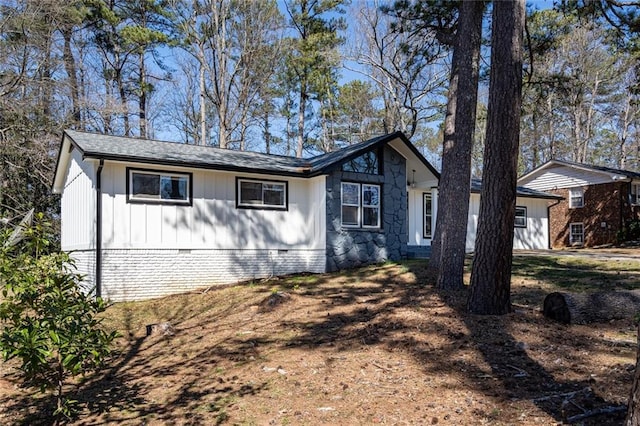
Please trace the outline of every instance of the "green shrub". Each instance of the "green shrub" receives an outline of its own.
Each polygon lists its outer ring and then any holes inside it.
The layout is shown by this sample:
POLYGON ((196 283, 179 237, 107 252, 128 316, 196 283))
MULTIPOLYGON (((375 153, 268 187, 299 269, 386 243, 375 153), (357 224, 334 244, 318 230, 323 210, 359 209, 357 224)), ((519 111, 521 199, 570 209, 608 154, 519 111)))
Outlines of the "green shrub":
POLYGON ((51 251, 51 227, 42 214, 37 214, 33 226, 24 226, 22 238, 17 244, 8 244, 10 233, 6 231, 0 236, 0 283, 3 299, 0 304, 0 351, 5 361, 17 358, 24 385, 38 389, 42 392, 52 391, 56 400, 56 409, 52 414, 58 420, 71 416, 79 411, 80 407, 66 395, 67 379, 99 370, 104 364, 110 353, 110 346, 116 335, 103 330, 97 315, 106 309, 106 302, 82 291, 80 284, 82 277, 76 272, 68 253, 51 251))
POLYGON ((640 240, 640 220, 636 219, 628 220, 618 232, 617 235, 618 242, 622 242, 636 240, 640 240))

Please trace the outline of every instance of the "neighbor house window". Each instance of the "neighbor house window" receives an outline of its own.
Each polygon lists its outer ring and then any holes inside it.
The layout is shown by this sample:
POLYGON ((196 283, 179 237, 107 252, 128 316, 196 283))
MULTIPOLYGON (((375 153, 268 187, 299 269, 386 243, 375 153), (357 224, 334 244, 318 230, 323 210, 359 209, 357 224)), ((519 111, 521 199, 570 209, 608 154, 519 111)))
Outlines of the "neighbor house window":
POLYGON ((573 188, 569 190, 569 207, 572 208, 579 208, 584 206, 584 193, 582 188, 573 188))
POLYGON ((640 183, 632 183, 631 186, 630 200, 632 205, 640 205, 640 183))
POLYGON ((570 223, 570 245, 583 245, 584 241, 584 228, 583 223, 570 223))
POLYGON ((267 209, 278 209, 287 210, 287 182, 281 181, 257 180, 251 179, 237 178, 237 206, 244 208, 267 209))
POLYGON ((378 151, 370 151, 366 153, 349 161, 345 162, 342 166, 342 170, 346 172, 351 172, 369 174, 380 174, 380 156, 378 151))
POLYGON ((527 207, 517 206, 515 208, 515 215, 514 226, 517 227, 521 227, 526 228, 527 226, 527 207))
POLYGON ((423 193, 423 204, 424 208, 423 225, 423 238, 428 239, 432 237, 432 221, 433 217, 432 198, 432 193, 423 193))
POLYGON ((348 227, 376 228, 380 227, 380 185, 352 183, 343 182, 341 185, 341 222, 343 226, 348 227))
POLYGON ((191 187, 192 173, 179 173, 150 170, 136 169, 127 168, 127 202, 153 203, 170 204, 191 204, 191 187))

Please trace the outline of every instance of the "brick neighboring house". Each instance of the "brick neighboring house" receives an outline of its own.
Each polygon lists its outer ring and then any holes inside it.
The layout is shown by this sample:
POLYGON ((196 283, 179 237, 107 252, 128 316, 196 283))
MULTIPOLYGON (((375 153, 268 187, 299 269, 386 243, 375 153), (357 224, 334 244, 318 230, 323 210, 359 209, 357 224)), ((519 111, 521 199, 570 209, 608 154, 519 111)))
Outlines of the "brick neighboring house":
POLYGON ((573 246, 581 246, 590 247, 617 243, 620 231, 633 220, 640 220, 640 173, 631 171, 558 160, 551 160, 518 179, 518 185, 535 190, 550 192, 564 198, 549 207, 550 228, 549 233, 551 248, 559 248, 573 246))

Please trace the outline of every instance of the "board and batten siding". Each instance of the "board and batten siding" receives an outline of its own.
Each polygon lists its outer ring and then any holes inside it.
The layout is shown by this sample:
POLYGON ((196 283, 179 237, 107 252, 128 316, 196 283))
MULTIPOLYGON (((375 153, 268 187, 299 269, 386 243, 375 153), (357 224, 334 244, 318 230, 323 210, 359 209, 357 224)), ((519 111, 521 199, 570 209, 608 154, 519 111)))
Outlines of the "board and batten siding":
POLYGON ((547 191, 557 189, 581 187, 590 185, 608 183, 612 181, 613 174, 600 173, 562 165, 559 165, 547 168, 539 174, 526 179, 520 179, 517 184, 538 191, 547 191))
POLYGON ((81 154, 76 150, 72 150, 69 167, 61 200, 61 248, 66 251, 79 250, 91 250, 95 249, 96 194, 95 189, 96 164, 93 162, 83 161, 81 154))
MULTIPOLYGON (((549 248, 549 226, 547 214, 547 206, 551 200, 523 197, 517 197, 516 202, 516 206, 527 207, 527 227, 514 227, 514 232, 513 249, 528 249, 537 250, 549 248)), ((469 212, 466 243, 465 248, 467 252, 471 252, 475 250, 480 201, 480 194, 476 193, 472 193, 470 199, 469 212)))
POLYGON ((102 294, 112 300, 139 300, 177 293, 215 285, 301 272, 325 272, 326 234, 325 230, 326 208, 325 176, 307 179, 201 170, 107 162, 102 173, 103 233, 103 265, 102 294), (171 205, 126 203, 126 167, 192 173, 193 205, 171 205), (288 186, 288 210, 277 210, 244 209, 236 207, 236 177, 256 179, 286 181, 288 186))
POLYGON ((103 249, 143 248, 148 249, 181 248, 190 249, 325 249, 324 216, 324 177, 306 179, 230 173, 226 172, 158 167, 158 171, 192 172, 193 206, 134 203, 126 202, 126 167, 154 170, 150 166, 106 163, 102 174, 103 184, 103 249), (236 177, 267 180, 288 181, 288 211, 236 208, 236 177))
POLYGON ((95 238, 96 212, 96 193, 95 182, 97 163, 83 160, 79 151, 74 149, 69 157, 68 172, 64 184, 64 190, 61 197, 61 249, 70 253, 77 273, 81 274, 84 278, 82 285, 88 291, 92 291, 95 284, 95 250, 96 242, 95 238))

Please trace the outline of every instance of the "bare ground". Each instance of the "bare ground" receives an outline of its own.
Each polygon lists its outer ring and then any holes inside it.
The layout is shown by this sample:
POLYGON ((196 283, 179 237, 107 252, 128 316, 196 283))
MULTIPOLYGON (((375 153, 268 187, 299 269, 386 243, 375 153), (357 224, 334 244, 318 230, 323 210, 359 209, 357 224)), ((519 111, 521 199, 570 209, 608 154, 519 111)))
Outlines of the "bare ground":
MULTIPOLYGON (((600 324, 567 326, 545 320, 539 310, 545 295, 577 280, 569 290, 578 285, 608 289, 640 287, 640 267, 632 262, 575 264, 552 258, 516 259, 512 290, 515 312, 501 317, 469 315, 465 311, 466 292, 445 293, 435 290, 423 262, 375 266, 337 274, 299 276, 216 289, 145 302, 116 304, 107 311, 106 324, 123 332, 118 355, 112 362, 112 368, 82 381, 77 398, 91 403, 75 424, 220 424, 261 425, 312 424, 351 425, 362 424, 549 425, 572 421, 581 424, 614 425, 622 422, 635 362, 636 332, 632 319, 600 324), (174 329, 146 336, 146 324, 169 322, 174 329), (599 409, 613 411, 607 414, 578 418, 599 409)), ((0 424, 46 424, 51 400, 16 386, 15 370, 5 363, 0 372, 0 424)))

